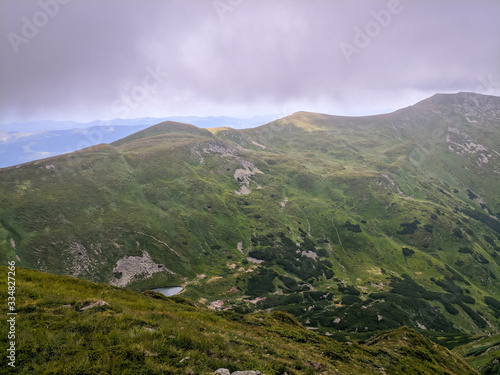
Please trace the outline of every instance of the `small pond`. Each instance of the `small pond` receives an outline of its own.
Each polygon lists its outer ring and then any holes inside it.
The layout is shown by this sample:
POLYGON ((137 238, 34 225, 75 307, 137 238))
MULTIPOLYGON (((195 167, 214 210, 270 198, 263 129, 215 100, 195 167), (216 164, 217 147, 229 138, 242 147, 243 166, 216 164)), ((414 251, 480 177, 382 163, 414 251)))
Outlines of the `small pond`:
POLYGON ((151 289, 152 291, 159 292, 165 295, 166 296, 172 296, 177 294, 181 292, 184 289, 181 287, 165 287, 161 288, 151 289))

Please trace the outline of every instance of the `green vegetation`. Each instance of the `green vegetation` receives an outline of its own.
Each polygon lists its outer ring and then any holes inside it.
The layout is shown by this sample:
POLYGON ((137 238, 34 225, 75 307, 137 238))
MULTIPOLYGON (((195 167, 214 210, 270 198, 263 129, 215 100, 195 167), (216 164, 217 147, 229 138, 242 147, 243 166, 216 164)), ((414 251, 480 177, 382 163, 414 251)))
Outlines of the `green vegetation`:
POLYGON ((402 249, 403 255, 406 257, 410 256, 416 253, 415 252, 415 251, 411 249, 405 247, 403 248, 402 249))
MULTIPOLYGON (((25 374, 57 373, 65 374, 210 374, 222 367, 231 370, 258 370, 267 375, 331 373, 344 374, 379 374, 382 367, 388 373, 451 374, 478 374, 456 356, 407 327, 376 335, 363 343, 348 345, 320 335, 301 326, 293 316, 283 312, 263 313, 240 315, 232 311, 213 312, 196 306, 193 302, 180 296, 168 297, 149 291, 141 293, 63 276, 58 276, 21 268, 16 269, 17 320, 16 329, 16 373, 25 374)), ((7 297, 5 277, 0 282, 2 300, 7 297)), ((6 325, 2 325, 1 336, 6 337, 6 325)), ((6 276, 7 267, 0 267, 0 272, 6 276)), ((3 339, 1 348, 4 352, 7 344, 3 339)), ((2 315, 6 313, 4 304, 1 311, 2 315)))
POLYGON ((417 229, 419 224, 421 224, 418 220, 415 220, 411 223, 401 223, 400 226, 404 228, 396 233, 400 234, 414 234, 417 229))
POLYGON ((300 112, 258 128, 241 130, 219 129, 211 131, 173 122, 159 124, 115 143, 0 170, 0 263, 15 259, 18 266, 127 287, 137 291, 166 286, 185 286, 184 295, 204 307, 214 305, 244 313, 281 310, 296 317, 303 325, 344 340, 406 325, 430 337, 497 334, 500 312, 494 301, 500 301, 500 227, 495 212, 499 212, 500 160, 499 98, 479 94, 438 95, 408 108, 386 115, 352 118, 300 112))
POLYGON ((470 342, 464 343, 453 348, 453 352, 461 356, 473 367, 479 370, 482 375, 492 375, 497 373, 498 367, 498 360, 500 357, 500 334, 495 334, 497 335, 474 337, 471 338, 470 342))

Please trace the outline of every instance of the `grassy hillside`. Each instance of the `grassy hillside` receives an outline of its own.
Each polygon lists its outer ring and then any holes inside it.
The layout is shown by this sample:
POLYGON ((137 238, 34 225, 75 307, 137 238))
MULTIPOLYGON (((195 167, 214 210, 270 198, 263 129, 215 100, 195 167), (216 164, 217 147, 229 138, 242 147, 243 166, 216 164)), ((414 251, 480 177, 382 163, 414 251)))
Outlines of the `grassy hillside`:
POLYGON ((497 332, 500 315, 500 226, 499 217, 500 157, 500 98, 474 94, 437 95, 413 106, 385 115, 351 118, 301 112, 251 130, 199 129, 188 124, 164 122, 117 142, 0 171, 0 262, 16 258, 19 266, 142 290, 155 287, 185 285, 185 295, 204 306, 243 313, 265 310, 283 310, 296 316, 303 325, 342 340, 364 339, 377 332, 407 325, 433 337, 438 333, 450 341, 497 332))
MULTIPOLYGON (((372 337, 363 343, 341 343, 305 329, 291 316, 281 312, 240 315, 231 311, 215 312, 197 307, 189 300, 177 296, 169 298, 153 292, 140 293, 68 277, 53 275, 17 267, 16 274, 17 317, 16 334, 16 373, 25 374, 210 374, 219 368, 226 368, 231 371, 244 370, 260 370, 264 375, 285 374, 379 374, 384 371, 389 374, 404 373, 435 374, 478 374, 445 348, 438 346, 414 331, 404 327, 372 337)), ((2 350, 6 349, 6 326, 1 324, 2 350)), ((0 278, 2 300, 7 298, 5 278, 0 278)), ((7 275, 7 267, 0 267, 0 273, 7 275)), ((3 303, 1 313, 5 316, 6 311, 3 303)))
POLYGON ((498 365, 500 357, 500 335, 496 334, 497 335, 484 336, 475 338, 472 342, 459 346, 453 349, 453 352, 466 360, 468 364, 477 369, 481 369, 483 374, 496 374, 500 368, 498 365))

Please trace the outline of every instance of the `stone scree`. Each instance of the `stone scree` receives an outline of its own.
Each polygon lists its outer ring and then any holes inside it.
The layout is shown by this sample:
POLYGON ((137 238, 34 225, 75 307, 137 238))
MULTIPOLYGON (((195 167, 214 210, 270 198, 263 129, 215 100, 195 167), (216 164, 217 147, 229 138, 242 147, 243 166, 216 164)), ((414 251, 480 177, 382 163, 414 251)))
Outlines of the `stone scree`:
POLYGON ((236 371, 231 374, 228 369, 221 368, 215 371, 215 373, 217 375, 264 375, 259 371, 236 371))

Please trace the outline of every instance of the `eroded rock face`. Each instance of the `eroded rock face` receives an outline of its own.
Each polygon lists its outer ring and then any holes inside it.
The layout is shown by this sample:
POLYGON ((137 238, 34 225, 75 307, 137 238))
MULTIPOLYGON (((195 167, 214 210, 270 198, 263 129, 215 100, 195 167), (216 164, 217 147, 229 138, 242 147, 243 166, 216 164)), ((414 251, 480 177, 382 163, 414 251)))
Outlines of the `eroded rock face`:
POLYGON ((94 268, 97 264, 96 259, 101 249, 101 244, 92 244, 90 249, 87 248, 82 244, 78 242, 73 242, 66 251, 72 255, 67 262, 67 268, 72 276, 77 277, 85 275, 91 275, 94 268))
POLYGON ((106 302, 102 300, 96 300, 98 301, 93 302, 86 306, 81 308, 80 311, 83 311, 91 309, 95 307, 104 306, 108 306, 110 305, 106 302))
POLYGON ((154 273, 163 272, 173 273, 162 265, 155 263, 147 252, 143 251, 142 257, 136 256, 127 256, 122 258, 117 261, 116 266, 113 270, 114 278, 110 280, 110 284, 117 286, 123 287, 129 284, 135 276, 139 276, 146 278, 151 277, 154 273))
POLYGON ((249 186, 253 180, 254 175, 259 173, 262 174, 263 172, 261 171, 251 162, 238 158, 238 162, 245 168, 243 169, 236 169, 234 173, 234 179, 239 182, 240 186, 240 190, 234 192, 238 195, 247 195, 251 193, 249 186))

